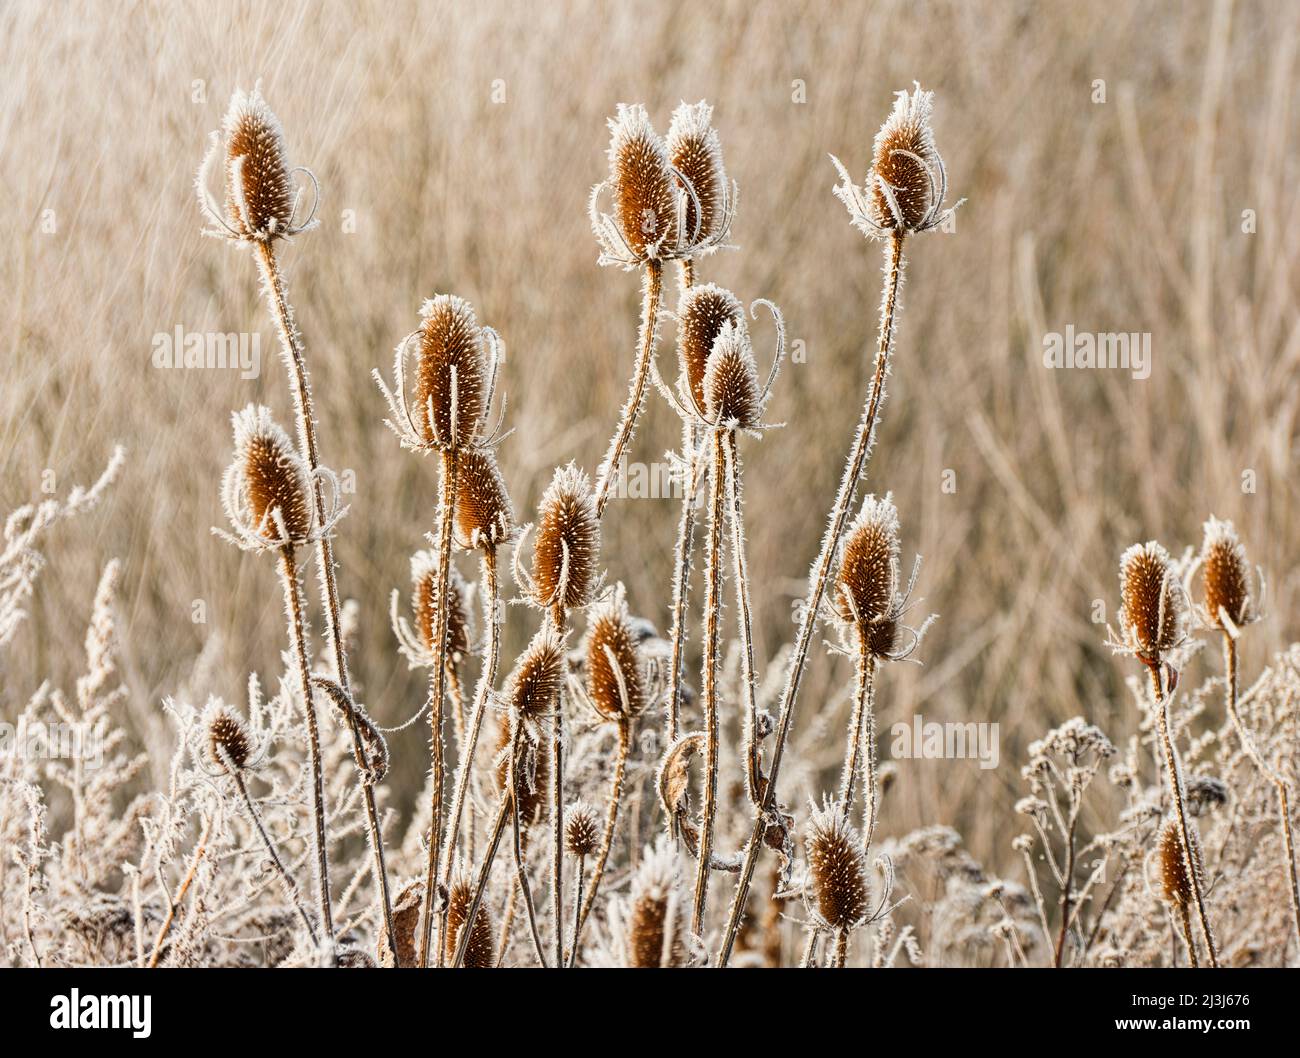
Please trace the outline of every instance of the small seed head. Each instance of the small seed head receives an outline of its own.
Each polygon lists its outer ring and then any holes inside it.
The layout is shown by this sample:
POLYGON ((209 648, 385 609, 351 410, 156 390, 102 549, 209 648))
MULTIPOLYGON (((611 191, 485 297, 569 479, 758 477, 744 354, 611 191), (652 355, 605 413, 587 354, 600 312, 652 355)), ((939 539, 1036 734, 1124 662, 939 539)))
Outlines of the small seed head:
POLYGON ((644 106, 620 104, 615 118, 608 121, 611 137, 608 154, 614 201, 614 215, 624 240, 636 256, 648 256, 657 246, 677 232, 677 199, 665 146, 651 124, 644 106))
POLYGON ((458 456, 455 516, 458 544, 467 549, 484 548, 508 541, 514 530, 514 514, 506 487, 494 455, 488 449, 467 449, 458 456))
POLYGON ((899 586, 899 522, 896 508, 888 494, 881 499, 869 494, 847 533, 832 601, 836 614, 841 620, 854 625, 865 638, 868 651, 878 656, 887 656, 893 653, 898 636, 897 601, 899 586))
POLYGON ((242 771, 247 767, 251 756, 251 742, 246 726, 238 714, 222 703, 214 699, 205 711, 204 725, 209 761, 222 771, 232 773, 242 771))
POLYGON ((287 434, 274 420, 266 407, 250 405, 232 417, 234 438, 234 458, 223 484, 223 498, 232 521, 238 530, 242 526, 268 546, 305 542, 312 533, 312 507, 309 471, 287 434))
POLYGON ((685 904, 679 892, 679 863, 676 851, 662 838, 652 849, 648 849, 631 883, 626 929, 627 965, 634 968, 672 967, 685 965, 688 959, 686 939, 685 904))
POLYGON ((1204 535, 1200 558, 1200 569, 1204 592, 1203 605, 1204 616, 1215 628, 1225 629, 1224 613, 1233 627, 1242 628, 1257 618, 1252 595, 1252 577, 1245 550, 1232 523, 1211 517, 1204 525, 1204 535))
POLYGON ((599 848, 601 831, 596 811, 587 801, 579 800, 571 804, 566 811, 564 832, 566 848, 570 855, 581 857, 591 856, 599 848))
POLYGON ((850 930, 861 924, 868 914, 869 900, 866 865, 859 834, 847 821, 840 806, 832 802, 813 812, 809 820, 810 831, 806 841, 806 848, 814 911, 827 928, 839 931, 850 930))
MULTIPOLYGON (((437 590, 438 557, 433 551, 423 550, 413 555, 411 560, 412 602, 417 632, 424 650, 435 657, 438 653, 437 632, 438 601, 437 590)), ((471 650, 470 586, 454 565, 449 567, 447 642, 447 656, 452 665, 458 665, 471 650)))
POLYGON ((226 223, 243 238, 267 240, 286 234, 292 226, 295 194, 288 164, 281 125, 262 97, 258 87, 249 93, 235 91, 223 123, 226 223))
POLYGON ((899 92, 892 112, 875 137, 873 152, 873 173, 881 177, 891 190, 896 212, 874 179, 871 183, 873 219, 882 228, 915 231, 924 225, 938 192, 937 171, 942 164, 936 150, 930 121, 933 101, 932 93, 917 89, 913 92, 899 92))
POLYGON ((1120 623, 1127 645, 1145 661, 1151 663, 1157 661, 1162 653, 1178 645, 1184 639, 1186 618, 1184 594, 1172 569, 1168 552, 1154 540, 1144 544, 1133 545, 1122 555, 1120 565, 1121 599, 1120 623))
POLYGON ((488 371, 484 335, 469 302, 453 295, 437 295, 422 306, 413 415, 417 429, 425 442, 458 449, 472 445, 478 437, 487 414, 486 404, 488 371))
POLYGON ((540 503, 532 573, 535 604, 543 608, 562 607, 567 610, 582 608, 591 601, 599 580, 600 525, 586 474, 572 464, 557 470, 540 503))
POLYGON ((613 721, 629 720, 643 713, 647 703, 646 683, 636 633, 626 602, 624 589, 621 583, 591 616, 586 647, 587 693, 593 705, 602 718, 613 721))
POLYGON ((671 165, 689 181, 699 203, 699 211, 690 196, 686 195, 686 214, 685 229, 688 236, 695 233, 697 241, 717 236, 723 223, 727 191, 727 179, 723 161, 720 139, 711 124, 712 106, 703 101, 695 104, 682 103, 674 112, 667 137, 666 147, 671 165))
MULTIPOLYGON (((458 874, 452 881, 449 889, 445 956, 449 965, 454 961, 468 917, 473 896, 474 886, 468 875, 458 874)), ((462 965, 467 968, 491 968, 495 962, 495 950, 491 917, 487 900, 481 900, 475 914, 462 965)))
POLYGON ((761 422, 762 399, 757 367, 747 330, 729 321, 722 324, 706 364, 703 385, 705 414, 710 422, 736 429, 753 429, 761 422))
POLYGON ((683 293, 678 305, 678 350, 680 372, 698 409, 705 409, 704 380, 709 358, 723 325, 729 322, 740 328, 744 323, 744 310, 739 300, 731 292, 712 284, 691 286, 683 293))
MULTIPOLYGON (((1182 833, 1177 819, 1171 816, 1163 824, 1158 842, 1157 851, 1161 894, 1166 903, 1175 909, 1189 906, 1193 898, 1193 888, 1184 857, 1182 833)), ((1188 822, 1192 850, 1191 861, 1198 881, 1203 873, 1202 856, 1199 838, 1194 825, 1188 822)))

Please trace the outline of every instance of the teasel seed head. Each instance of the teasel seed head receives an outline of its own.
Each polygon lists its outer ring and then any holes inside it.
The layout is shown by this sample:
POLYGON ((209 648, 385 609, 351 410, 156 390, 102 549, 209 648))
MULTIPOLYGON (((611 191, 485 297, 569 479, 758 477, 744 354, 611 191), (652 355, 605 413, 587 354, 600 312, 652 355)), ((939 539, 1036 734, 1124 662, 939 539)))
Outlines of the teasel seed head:
POLYGON ((250 736, 242 718, 234 711, 214 698, 205 711, 204 721, 205 741, 210 762, 223 772, 241 772, 248 766, 252 753, 250 736))
POLYGON ((746 328, 728 321, 722 324, 707 361, 703 382, 704 408, 707 420, 719 426, 742 430, 758 428, 763 408, 762 389, 751 343, 746 328))
MULTIPOLYGON (((445 954, 449 964, 454 961, 473 898, 474 886, 469 876, 462 873, 453 878, 449 887, 445 954)), ((488 902, 482 899, 475 913, 462 965, 467 968, 491 968, 495 962, 494 932, 488 902)))
POLYGON ((611 137, 608 153, 615 219, 622 237, 637 257, 654 256, 659 245, 677 235, 677 198, 665 145, 653 128, 644 106, 620 104, 615 118, 608 121, 611 137))
POLYGON ((886 658, 894 652, 898 636, 897 601, 900 584, 899 555, 900 551, 898 514, 890 496, 879 498, 869 494, 865 499, 857 516, 846 534, 832 600, 836 615, 843 621, 856 627, 865 640, 868 652, 886 658))
MULTIPOLYGON (((438 607, 437 588, 438 557, 432 550, 421 550, 411 557, 412 605, 420 645, 429 656, 436 657, 439 652, 436 640, 438 607)), ((457 666, 472 649, 470 586, 455 566, 449 567, 448 596, 447 649, 448 661, 457 666)))
POLYGON ((687 964, 689 954, 685 911, 686 903, 680 892, 680 870, 677 852, 664 836, 646 853, 632 880, 626 915, 626 961, 630 968, 678 967, 687 964))
POLYGON ((810 890, 813 911, 826 928, 841 931, 852 930, 863 922, 868 914, 870 898, 867 879, 867 867, 859 835, 846 819, 841 806, 834 802, 827 802, 820 810, 814 809, 809 820, 809 833, 805 843, 808 862, 810 890))
MULTIPOLYGON (((547 815, 549 804, 549 743, 539 739, 536 743, 527 747, 522 760, 517 784, 518 802, 521 827, 528 827, 541 821, 547 815)), ((509 751, 512 740, 513 725, 525 722, 520 717, 503 716, 498 726, 495 765, 495 779, 497 791, 501 792, 506 789, 509 766, 509 751)))
POLYGON ((494 454, 488 449, 466 449, 458 458, 455 516, 458 543, 464 548, 473 549, 493 547, 508 541, 514 533, 514 516, 511 502, 494 454))
POLYGON ((728 186, 719 136, 711 124, 712 107, 705 101, 694 104, 683 103, 674 111, 666 141, 669 163, 689 182, 695 194, 695 201, 687 194, 685 230, 688 236, 694 233, 697 240, 713 238, 722 234, 721 229, 727 219, 728 205, 728 186))
POLYGON ((573 856, 584 857, 594 854, 600 845, 601 831, 595 807, 583 800, 578 800, 569 805, 565 813, 564 832, 566 850, 573 856))
POLYGON ((1185 595, 1174 573, 1168 552, 1154 540, 1143 544, 1135 544, 1123 553, 1120 561, 1121 607, 1119 619, 1126 646, 1147 664, 1156 664, 1162 654, 1176 646, 1184 639, 1186 619, 1185 595))
POLYGON ((1211 627, 1234 631, 1256 620, 1258 615, 1252 593, 1252 577, 1245 550, 1232 523, 1211 517, 1204 525, 1204 534, 1199 564, 1203 587, 1202 617, 1211 627))
POLYGON ((225 221, 233 231, 248 239, 270 240, 287 233, 293 226, 295 191, 288 164, 281 124, 262 97, 259 85, 250 92, 235 91, 223 122, 225 193, 225 221))
POLYGON ((599 582, 600 525, 587 475, 571 463, 556 472, 540 503, 531 575, 531 594, 535 604, 544 609, 561 607, 567 610, 579 609, 591 601, 599 582))
POLYGON ((601 717, 611 721, 628 721, 640 715, 647 706, 646 680, 635 629, 627 606, 624 587, 621 582, 595 610, 590 617, 586 648, 586 688, 589 699, 601 717))
POLYGON ((682 294, 677 311, 679 368, 684 386, 688 388, 696 408, 703 412, 705 408, 704 382, 707 365, 715 343, 724 324, 730 323, 737 327, 744 326, 744 309, 738 298, 729 291, 713 284, 691 286, 682 294))
POLYGON ((507 681, 504 697, 509 713, 534 723, 544 720, 551 715, 555 701, 563 685, 567 661, 565 640, 545 624, 535 635, 517 662, 507 681))
POLYGON ((249 547, 281 547, 301 544, 313 538, 313 510, 310 474, 306 465, 286 433, 274 420, 266 407, 252 404, 232 416, 234 440, 234 458, 223 479, 222 499, 240 544, 249 547))
MULTIPOLYGON (((1193 889, 1183 854, 1182 832, 1177 819, 1171 815, 1162 826, 1157 847, 1157 854, 1161 895, 1168 905, 1176 909, 1189 906, 1193 898, 1193 889)), ((1195 826, 1189 822, 1188 831, 1191 837, 1191 861, 1199 882, 1203 873, 1201 846, 1195 826)))
POLYGON ((477 321, 473 307, 466 301, 454 295, 438 295, 425 302, 421 309, 422 322, 418 334, 418 358, 414 392, 415 406, 413 410, 417 430, 426 443, 460 449, 472 446, 479 436, 486 420, 489 374, 484 333, 477 321))

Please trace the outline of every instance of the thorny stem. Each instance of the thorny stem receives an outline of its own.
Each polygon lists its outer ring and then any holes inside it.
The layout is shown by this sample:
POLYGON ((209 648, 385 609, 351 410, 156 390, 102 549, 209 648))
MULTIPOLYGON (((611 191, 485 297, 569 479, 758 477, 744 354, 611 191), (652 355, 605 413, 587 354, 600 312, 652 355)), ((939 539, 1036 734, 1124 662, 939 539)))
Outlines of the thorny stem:
MULTIPOLYGON (((268 297, 280 336, 283 354, 293 382, 300 445, 315 479, 316 519, 323 519, 323 486, 318 474, 319 464, 312 398, 301 337, 294 321, 272 245, 270 241, 259 244, 258 256, 268 297)), ((395 936, 392 920, 391 901, 386 871, 382 834, 374 790, 365 777, 368 773, 366 752, 361 731, 354 716, 349 712, 347 720, 353 741, 354 757, 365 806, 379 908, 388 938, 395 936)), ((322 533, 317 542, 319 587, 328 619, 328 633, 336 679, 346 695, 351 696, 350 678, 341 626, 341 612, 332 543, 328 534, 322 533)), ((390 941, 394 967, 398 965, 397 954, 390 941)))
POLYGON ((718 966, 725 966, 729 960, 759 854, 768 817, 776 805, 777 778, 793 718, 794 707, 824 592, 856 488, 865 470, 873 441, 878 411, 884 396, 884 385, 895 337, 903 262, 904 234, 894 231, 886 248, 887 259, 875 369, 869 392, 816 562, 812 567, 798 635, 790 660, 763 803, 756 813, 718 959, 718 966))
MULTIPOLYGON (((467 911, 466 922, 473 922, 480 906, 509 816, 514 811, 514 801, 509 786, 502 793, 497 815, 488 839, 488 843, 475 885, 474 892, 467 911)), ((466 930, 459 939, 452 967, 459 967, 463 961, 468 944, 470 931, 466 930)), ((513 774, 513 765, 508 774, 509 779, 513 774)), ((515 750, 512 746, 512 757, 515 750)))
POLYGON ((1192 968, 1199 968, 1199 960, 1193 934, 1189 906, 1184 902, 1179 908, 1179 912, 1184 942, 1189 958, 1192 968))
MULTIPOLYGON (((482 554, 483 605, 487 636, 484 664, 475 693, 467 736, 461 745, 455 787, 442 854, 444 885, 449 880, 454 861, 461 820, 466 802, 476 749, 488 700, 495 683, 499 658, 499 647, 497 555, 495 546, 489 545, 482 554)), ((441 927, 445 931, 449 908, 443 907, 441 927)), ((441 966, 445 946, 439 945, 439 962, 441 966)))
POLYGON ((611 849, 616 826, 619 805, 622 794, 631 741, 631 721, 623 718, 618 725, 618 747, 613 776, 610 787, 605 828, 600 848, 592 872, 591 886, 584 902, 580 891, 574 906, 579 909, 575 919, 573 943, 569 965, 576 959, 578 941, 582 929, 594 905, 611 849))
POLYGON ((325 816, 323 767, 317 719, 313 697, 302 607, 293 547, 284 547, 281 552, 281 571, 290 623, 290 634, 299 670, 298 674, 307 727, 311 770, 311 794, 315 825, 313 834, 315 873, 319 891, 322 939, 333 945, 334 931, 330 899, 325 816))
POLYGON ((1055 946, 1054 967, 1061 968, 1071 915, 1071 900, 1076 852, 1076 830, 1078 809, 1077 805, 1071 808, 1068 828, 1066 835, 1066 857, 1061 896, 1061 923, 1057 941, 1055 946))
MULTIPOLYGON (((1274 785, 1278 796, 1279 824, 1293 916, 1293 938, 1300 951, 1300 885, 1297 880, 1297 870, 1290 819, 1288 784, 1285 779, 1266 763, 1248 732, 1239 712, 1239 667, 1235 638, 1224 630, 1224 650, 1226 681, 1226 702, 1228 713, 1245 752, 1263 776, 1274 785)), ((1285 963, 1285 948, 1282 957, 1285 963)))
POLYGON ((572 969, 576 961, 578 950, 578 943, 581 924, 585 867, 585 855, 579 855, 575 864, 574 879, 575 892, 574 905, 574 918, 569 956, 566 965, 572 969))
POLYGON ((801 964, 801 968, 813 968, 820 931, 815 925, 810 925, 808 932, 808 938, 801 964))
MULTIPOLYGON (((513 836, 513 852, 516 869, 518 888, 523 897, 526 915, 535 950, 541 967, 547 967, 544 947, 538 927, 535 906, 528 877, 521 833, 520 813, 516 810, 511 813, 513 836)), ((556 927, 557 934, 562 933, 562 923, 557 918, 556 927)))
POLYGON ((317 933, 301 901, 299 890, 296 882, 283 863, 255 807, 242 774, 237 771, 233 774, 236 786, 243 800, 251 822, 261 839, 272 864, 284 884, 286 892, 302 920, 314 946, 318 943, 317 933))
POLYGON ((1214 938, 1205 909, 1200 876, 1196 871, 1186 813, 1182 773, 1170 732, 1167 696, 1164 691, 1159 660, 1149 665, 1155 698, 1159 733, 1170 783, 1172 805, 1180 830, 1184 865, 1192 891, 1202 932, 1206 945, 1210 966, 1218 968, 1218 961, 1214 938))
POLYGON ((658 327, 659 306, 662 286, 662 261, 651 260, 646 262, 642 315, 638 354, 627 400, 623 407, 619 423, 602 467, 596 493, 595 506, 597 517, 601 517, 611 494, 611 487, 619 471, 620 464, 632 435, 643 404, 658 327))
MULTIPOLYGON (((428 967, 437 884, 442 827, 442 807, 445 763, 442 733, 444 696, 446 691, 449 608, 447 596, 452 542, 452 518, 455 506, 458 460, 456 450, 450 449, 442 452, 441 492, 438 510, 438 538, 439 550, 435 589, 438 602, 434 639, 437 645, 434 664, 430 674, 430 709, 431 817, 419 958, 420 967, 428 967)), ((466 919, 467 924, 474 921, 471 917, 466 919)))
POLYGON ((727 474, 728 518, 731 530, 731 546, 737 601, 737 615, 741 646, 742 686, 745 711, 745 732, 744 743, 746 783, 750 799, 755 806, 760 805, 763 793, 760 750, 758 736, 758 718, 749 580, 746 563, 744 529, 741 496, 741 465, 737 448, 735 431, 727 431, 723 440, 727 474))
POLYGON ((183 900, 196 875, 198 866, 206 850, 210 826, 210 820, 205 816, 192 859, 186 875, 174 898, 169 896, 168 903, 168 911, 158 935, 148 964, 149 968, 157 967, 165 940, 173 922, 177 908, 183 900))
POLYGON ((721 433, 715 432, 712 438, 713 462, 711 476, 710 517, 707 550, 705 618, 702 682, 702 702, 706 741, 706 761, 698 862, 693 898, 692 933, 702 936, 712 855, 716 812, 719 754, 719 730, 717 700, 717 668, 722 585, 721 552, 725 493, 725 459, 721 433))
MULTIPOLYGON (((555 700, 555 713, 552 729, 551 811, 552 815, 552 870, 551 874, 555 964, 557 968, 564 968, 563 917, 563 874, 564 826, 563 817, 564 801, 563 750, 563 690, 555 700)), ((551 612, 551 617, 557 636, 563 636, 567 620, 562 601, 556 603, 551 612)))
POLYGON ((844 968, 846 964, 848 947, 848 931, 840 929, 836 932, 833 956, 833 968, 844 968))
POLYGON ((857 630, 857 647, 855 692, 848 733, 848 740, 840 785, 839 798, 845 819, 850 817, 858 770, 862 766, 863 750, 866 751, 864 783, 865 791, 863 836, 867 847, 871 844, 877 812, 877 806, 874 710, 875 656, 868 651, 866 631, 860 626, 857 630))
MULTIPOLYGON (((698 473, 701 461, 695 457, 698 444, 698 428, 689 422, 683 425, 683 453, 690 463, 684 474, 684 490, 674 555, 673 605, 668 692, 666 698, 666 746, 673 746, 677 742, 683 679, 686 623, 695 521, 695 502, 699 484, 698 473)), ((675 832, 676 816, 669 822, 675 832)))

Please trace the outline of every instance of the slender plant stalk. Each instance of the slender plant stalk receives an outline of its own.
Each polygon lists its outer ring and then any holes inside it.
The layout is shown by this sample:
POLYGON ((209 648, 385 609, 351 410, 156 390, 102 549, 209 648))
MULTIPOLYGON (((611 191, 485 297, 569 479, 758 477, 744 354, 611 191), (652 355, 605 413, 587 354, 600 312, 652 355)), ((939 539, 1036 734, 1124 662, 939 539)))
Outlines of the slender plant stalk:
POLYGON ((724 449, 721 432, 712 435, 712 458, 710 519, 707 549, 705 623, 702 682, 702 702, 706 741, 705 779, 697 870, 693 897, 692 932, 701 936, 706 907, 717 805, 717 791, 719 756, 719 729, 717 703, 717 666, 719 642, 722 581, 721 560, 722 530, 725 517, 724 502, 726 493, 724 449))
POLYGON ((856 678, 854 699, 849 726, 848 740, 838 796, 846 819, 850 816, 858 770, 864 768, 864 820, 863 835, 866 848, 870 848, 878 815, 874 707, 876 659, 868 650, 865 629, 859 628, 857 634, 856 678))
MULTIPOLYGON (((514 800, 508 788, 503 791, 494 823, 489 835, 488 842, 475 884, 473 895, 468 908, 467 921, 473 921, 479 908, 489 880, 492 867, 510 816, 514 809, 514 800)), ((461 966, 468 946, 469 934, 468 930, 459 939, 455 957, 452 964, 453 968, 461 966)), ((513 775, 513 766, 508 773, 508 778, 513 775)))
POLYGON ((1179 826, 1185 868, 1196 906, 1200 926, 1206 945, 1210 966, 1218 968, 1218 961, 1215 943, 1205 908, 1200 877, 1194 863, 1189 826, 1187 821, 1182 773, 1170 732, 1167 697, 1164 692, 1159 663, 1149 666, 1156 702, 1159 731, 1170 787, 1173 809, 1179 826))
POLYGON ((325 815, 323 766, 318 727, 311 682, 301 599, 297 577, 297 570, 293 547, 284 547, 281 552, 281 573, 289 618, 291 638, 298 667, 301 692, 308 733, 311 774, 311 793, 314 818, 313 852, 319 896, 322 939, 333 942, 334 932, 329 885, 325 815))
MULTIPOLYGON (((552 734, 551 812, 552 816, 552 866, 551 879, 555 967, 564 968, 563 917, 564 900, 563 896, 564 804, 563 755, 563 689, 556 698, 552 734)), ((566 616, 562 602, 557 602, 552 609, 551 616, 557 635, 564 636, 566 616)))
POLYGON ((585 856, 579 854, 575 867, 574 885, 575 889, 574 908, 574 918, 569 957, 567 963, 568 967, 573 967, 577 957, 579 937, 581 926, 581 914, 584 898, 583 892, 585 869, 585 856))
POLYGON ((1188 905, 1184 902, 1179 908, 1183 940, 1187 951, 1190 963, 1193 968, 1199 968, 1199 959, 1193 935, 1193 928, 1188 905))
POLYGON ((302 903, 298 887, 294 879, 285 866, 256 809, 242 774, 236 771, 233 776, 238 790, 243 800, 251 822, 259 835, 271 862, 282 881, 288 895, 303 923, 314 945, 318 943, 316 931, 307 912, 302 903))
POLYGON ((623 407, 620 420, 602 468, 596 492, 595 509, 598 518, 602 516, 623 457, 631 438, 644 401, 658 328, 658 319, 662 285, 662 263, 656 260, 646 262, 642 315, 638 353, 627 400, 623 407))
MULTIPOLYGON (((513 852, 516 869, 518 890, 523 898, 526 916, 537 957, 542 968, 547 966, 544 948, 537 922, 535 906, 528 877, 521 830, 520 814, 517 809, 511 813, 513 836, 513 852)), ((558 918, 555 926, 557 933, 562 933, 562 924, 558 918)))
MULTIPOLYGON (((257 255, 273 317, 277 325, 283 354, 292 381, 300 445, 313 475, 318 525, 324 508, 323 486, 318 474, 319 464, 313 405, 302 340, 293 317, 272 243, 268 241, 259 244, 257 255)), ((387 878, 381 826, 373 787, 366 781, 367 761, 363 737, 355 717, 349 712, 347 720, 353 741, 354 759, 364 801, 378 907, 388 938, 395 936, 392 919, 390 891, 387 878)), ((332 543, 328 534, 322 533, 317 541, 319 589, 328 618, 327 625, 335 677, 346 695, 351 696, 350 677, 341 625, 341 611, 332 543)), ((399 964, 396 952, 391 946, 394 967, 399 964)))
POLYGON ((808 937, 801 963, 801 968, 813 968, 818 943, 820 935, 820 931, 816 926, 810 925, 808 932, 808 937))
POLYGON ((1071 915, 1071 898, 1076 856, 1076 844, 1077 806, 1071 809, 1066 840, 1066 857, 1061 896, 1061 923, 1054 954, 1054 967, 1061 968, 1071 915))
POLYGON ((746 784, 749 797, 755 806, 760 805, 763 796, 760 751, 757 732, 758 722, 756 682, 752 628, 752 610, 750 601, 741 495, 741 465, 737 448, 735 431, 728 430, 722 438, 726 468, 726 491, 737 602, 737 616, 741 646, 742 688, 745 712, 745 732, 744 743, 746 784))
POLYGON ((871 450, 889 362, 895 340, 903 262, 904 234, 893 232, 886 248, 886 267, 875 369, 869 392, 816 562, 812 567, 798 635, 791 656, 773 748, 770 772, 762 805, 756 813, 718 959, 718 966, 725 966, 729 960, 762 844, 762 838, 769 813, 775 808, 778 775, 793 718, 798 691, 825 589, 858 482, 863 476, 871 450))
POLYGON ((848 937, 849 935, 847 930, 836 931, 833 955, 833 966, 836 968, 844 968, 846 964, 848 948, 848 937))
MULTIPOLYGON (((169 897, 167 914, 161 926, 148 964, 149 968, 157 967, 162 951, 164 942, 169 932, 175 916, 175 911, 183 900, 196 875, 198 866, 206 851, 210 825, 210 821, 205 817, 188 871, 174 898, 169 897)), ((35 947, 33 942, 32 950, 35 955, 35 947)))
POLYGON ((1223 634, 1226 681, 1226 700, 1227 710, 1243 748, 1263 777, 1273 783, 1278 796, 1279 823, 1289 894, 1293 912, 1293 937, 1300 952, 1300 885, 1297 880, 1297 871, 1290 817, 1288 784, 1285 779, 1266 763, 1248 732, 1239 712, 1239 665, 1235 639, 1225 630, 1223 634))
MULTIPOLYGON (((497 620, 498 594, 497 555, 495 546, 488 545, 482 554, 482 582, 484 617, 487 634, 484 662, 472 706, 468 732, 461 745, 454 792, 442 854, 443 864, 443 884, 447 885, 453 866, 461 820, 467 800, 468 789, 473 770, 473 762, 489 697, 495 684, 499 659, 500 634, 497 620)), ((450 908, 445 906, 441 914, 444 932, 450 908)), ((438 945, 439 965, 442 965, 445 945, 438 945)))
MULTIPOLYGON (((699 484, 698 473, 701 461, 697 457, 699 430, 693 423, 684 423, 683 428, 683 452, 689 463, 685 476, 685 486, 674 551, 673 604, 668 692, 666 698, 666 746, 674 746, 679 735, 679 721, 683 681, 688 601, 695 522, 695 503, 699 484)), ((671 823, 675 829, 675 816, 671 823)))
MULTIPOLYGON (((627 761, 629 756, 631 743, 631 724, 626 718, 618 722, 618 748, 609 794, 605 826, 601 844, 593 868, 590 888, 584 901, 580 892, 575 901, 576 914, 569 965, 576 959, 578 939, 595 902, 611 850, 625 778, 627 761)), ((579 877, 580 886, 582 874, 580 870, 579 877)))
MULTIPOLYGON (((438 532, 439 552, 435 588, 438 605, 435 625, 436 659, 430 674, 430 691, 431 829, 428 851, 419 961, 421 967, 428 967, 437 886, 442 826, 442 808, 445 764, 442 732, 444 700, 447 680, 446 662, 449 618, 448 590, 452 537, 452 521, 455 505, 458 460, 456 451, 452 449, 442 452, 441 492, 438 510, 438 532)), ((465 922, 474 922, 471 915, 465 922)), ((472 931, 467 927, 466 936, 472 931)))

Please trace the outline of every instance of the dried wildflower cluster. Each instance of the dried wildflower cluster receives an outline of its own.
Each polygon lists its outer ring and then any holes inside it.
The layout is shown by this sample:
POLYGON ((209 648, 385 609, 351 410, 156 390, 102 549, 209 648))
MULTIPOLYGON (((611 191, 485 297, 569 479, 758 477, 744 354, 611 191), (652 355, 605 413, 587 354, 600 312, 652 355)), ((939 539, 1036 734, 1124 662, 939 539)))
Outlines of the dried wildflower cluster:
MULTIPOLYGON (((85 669, 72 694, 46 683, 26 703, 25 719, 60 719, 98 738, 103 766, 91 772, 50 759, 0 758, 0 846, 0 917, 7 961, 29 964, 650 967, 713 965, 1237 965, 1300 960, 1300 902, 1290 805, 1300 724, 1300 647, 1279 655, 1242 691, 1237 643, 1262 616, 1262 583, 1231 523, 1210 518, 1196 559, 1179 564, 1155 541, 1128 549, 1121 558, 1117 652, 1134 657, 1132 737, 1115 741, 1084 716, 1063 723, 1029 746, 1010 859, 1021 880, 993 875, 947 826, 891 833, 893 799, 908 786, 907 768, 877 761, 896 663, 914 659, 929 619, 907 624, 920 561, 903 577, 904 527, 890 494, 860 496, 899 332, 901 283, 910 236, 950 225, 945 169, 932 128, 933 98, 919 89, 901 93, 875 139, 861 188, 838 162, 838 194, 859 230, 885 244, 876 356, 863 382, 861 412, 789 645, 762 657, 753 613, 778 590, 748 572, 743 456, 763 433, 785 350, 785 317, 769 300, 742 298, 697 274, 731 235, 737 198, 708 103, 681 104, 661 139, 645 106, 621 106, 609 124, 608 174, 590 198, 599 263, 642 272, 641 315, 629 388, 601 467, 592 477, 574 462, 559 467, 522 528, 496 450, 509 436, 497 384, 505 344, 466 299, 448 292, 424 300, 415 329, 397 342, 391 380, 376 374, 392 432, 430 471, 431 520, 411 542, 408 596, 389 599, 395 647, 428 683, 391 730, 375 724, 349 671, 349 649, 379 649, 342 601, 332 539, 347 523, 322 452, 307 363, 277 253, 312 222, 299 219, 307 171, 291 167, 283 129, 258 91, 236 94, 198 179, 208 227, 254 257, 287 370, 293 430, 256 404, 233 415, 233 455, 220 489, 229 525, 219 534, 262 560, 254 575, 272 613, 283 603, 282 671, 251 676, 237 700, 197 680, 165 703, 178 740, 160 793, 138 796, 149 760, 127 753, 112 604, 121 570, 110 562, 93 601, 85 669), (671 458, 682 487, 665 634, 656 625, 666 600, 628 598, 618 567, 642 557, 603 551, 604 519, 621 517, 613 484, 653 385, 680 420, 682 442, 671 458), (387 784, 390 738, 414 741, 417 722, 427 737, 427 782, 416 804, 397 804, 387 784), (796 703, 819 627, 842 666, 815 722, 796 728, 796 703), (1224 670, 1189 688, 1201 635, 1222 640, 1224 670), (655 355, 663 318, 676 327, 676 378, 665 381, 655 355), (812 792, 821 806, 797 811, 782 802, 782 765, 812 792), (661 309, 667 267, 681 284, 675 312, 661 309), (770 317, 776 336, 771 358, 756 355, 770 317)), ((40 567, 37 539, 56 520, 90 509, 115 475, 120 455, 96 487, 19 511, 6 523, 0 559, 0 651, 9 644, 40 567)))

